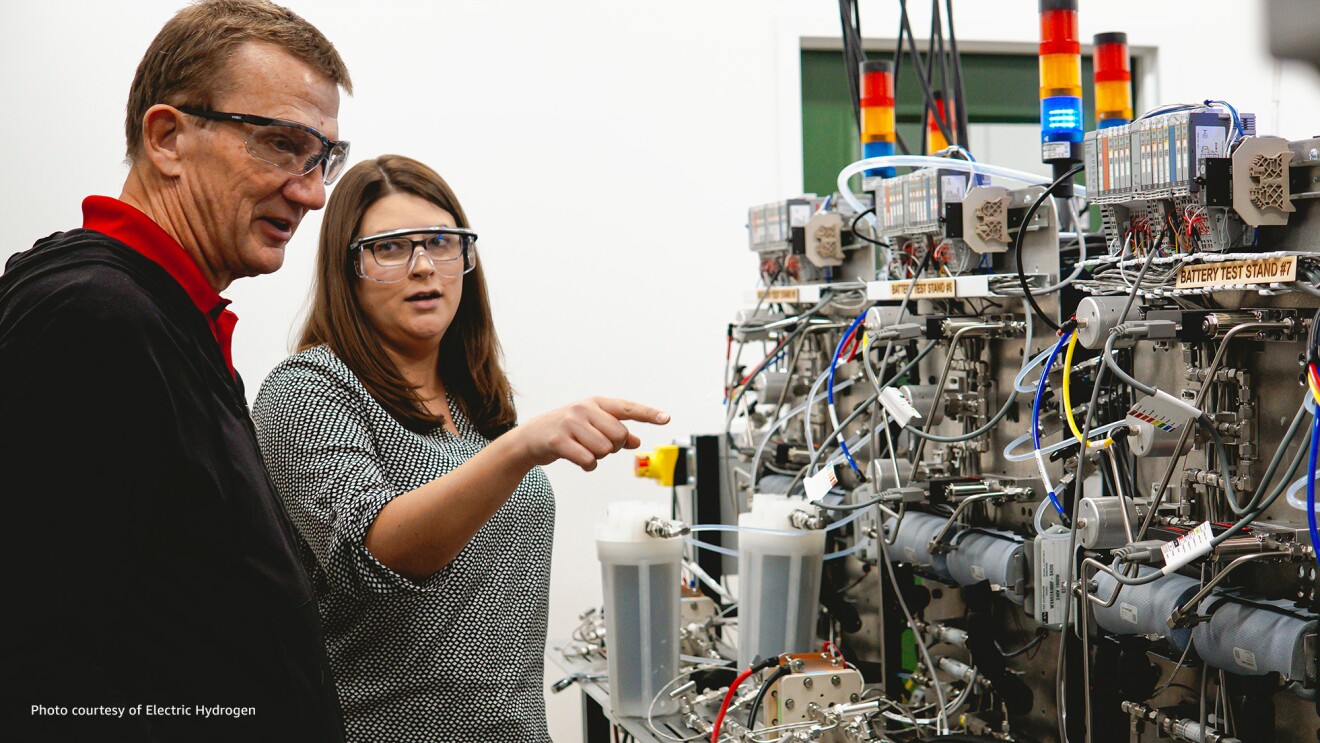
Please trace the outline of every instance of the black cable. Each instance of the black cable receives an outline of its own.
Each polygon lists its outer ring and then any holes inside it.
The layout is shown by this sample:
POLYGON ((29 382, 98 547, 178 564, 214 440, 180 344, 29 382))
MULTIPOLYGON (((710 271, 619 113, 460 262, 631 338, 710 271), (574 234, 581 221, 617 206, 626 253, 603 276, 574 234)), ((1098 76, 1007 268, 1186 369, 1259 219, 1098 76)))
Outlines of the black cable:
POLYGON ((1084 164, 1077 164, 1054 181, 1033 203, 1028 209, 1013 239, 1013 245, 1017 276, 1025 298, 1032 309, 1045 325, 1057 332, 1061 326, 1048 317, 1033 296, 1025 275, 1023 259, 1023 240, 1034 215, 1059 186, 1068 181, 1083 169, 1084 164))
MULTIPOLYGON (((920 73, 923 67, 917 52, 915 39, 906 10, 906 0, 900 0, 901 29, 906 35, 907 39, 909 56, 914 66, 918 71, 917 78, 922 87, 927 109, 934 108, 934 97, 927 77, 923 77, 920 73)), ((946 140, 952 141, 949 130, 941 117, 936 116, 935 120, 946 140)), ((925 119, 923 118, 921 124, 923 132, 925 131, 925 119)))
POLYGON ((861 129, 861 74, 860 67, 865 58, 861 45, 858 16, 855 0, 839 0, 839 7, 843 53, 855 120, 860 135, 861 129))
POLYGON ((767 678, 758 691, 749 708, 746 727, 750 731, 755 729, 756 717, 763 700, 771 686, 790 671, 789 665, 781 665, 767 678))
POLYGON ((869 563, 863 563, 861 571, 861 575, 852 582, 836 590, 836 593, 841 595, 861 584, 870 574, 872 567, 869 563))
POLYGON ((952 0, 945 0, 945 5, 951 55, 953 59, 953 83, 955 124, 958 136, 958 143, 966 148, 968 139, 968 120, 965 93, 963 85, 963 70, 962 61, 958 50, 953 20, 952 0))
POLYGON ((1011 658, 1019 656, 1027 652, 1040 645, 1048 634, 1050 633, 1042 627, 1037 633, 1036 637, 1021 647, 1010 651, 1005 651, 999 646, 996 640, 996 647, 1005 658, 1011 658))
POLYGON ((861 31, 859 1, 857 0, 850 0, 851 3, 853 28, 857 42, 856 48, 860 61, 865 61, 866 57, 865 50, 862 42, 863 36, 861 31))
POLYGON ((825 511, 844 512, 852 512, 866 509, 881 503, 888 499, 888 496, 881 494, 869 500, 855 504, 842 504, 832 505, 821 502, 813 504, 818 508, 825 511))
POLYGON ((1320 309, 1317 309, 1312 321, 1306 352, 1305 360, 1308 365, 1315 362, 1320 361, 1320 309))
MULTIPOLYGON (((944 112, 941 115, 937 105, 935 112, 937 116, 942 115, 946 125, 956 134, 956 129, 951 123, 952 108, 949 100, 951 91, 949 85, 942 25, 940 17, 939 0, 932 0, 932 23, 931 28, 932 42, 928 53, 937 56, 939 67, 939 92, 946 104, 944 112)), ((951 137, 946 141, 950 144, 963 144, 951 137)))
MULTIPOLYGON (((892 61, 893 65, 893 80, 895 104, 895 114, 897 118, 897 107, 901 66, 904 44, 903 28, 905 19, 900 16, 900 27, 897 35, 897 39, 892 61)), ((898 130, 896 118, 895 125, 895 140, 901 154, 912 154, 898 130)))
POLYGON ((854 236, 868 243, 879 246, 885 246, 884 242, 863 235, 857 230, 857 226, 861 219, 867 215, 876 212, 875 206, 872 206, 858 214, 853 220, 850 226, 850 230, 854 236))

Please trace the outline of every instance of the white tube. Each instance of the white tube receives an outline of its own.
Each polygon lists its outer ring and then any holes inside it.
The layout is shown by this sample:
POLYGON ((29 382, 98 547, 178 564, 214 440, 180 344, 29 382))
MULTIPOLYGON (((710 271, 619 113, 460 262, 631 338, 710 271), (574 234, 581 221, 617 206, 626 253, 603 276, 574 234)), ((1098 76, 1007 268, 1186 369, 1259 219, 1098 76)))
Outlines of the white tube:
POLYGON ((689 536, 683 538, 686 545, 728 556, 734 557, 738 557, 738 551, 701 541, 689 536))
MULTIPOLYGON (((836 187, 845 200, 859 213, 867 210, 851 190, 848 182, 851 177, 865 170, 884 167, 937 167, 1010 180, 1029 185, 1049 185, 1053 179, 1049 177, 986 164, 946 158, 908 155, 893 155, 865 159, 852 163, 841 171, 837 179, 836 187)), ((1075 192, 1080 196, 1085 196, 1086 192, 1082 186, 1075 186, 1075 192)), ((868 221, 874 226, 875 220, 872 215, 868 221)))
POLYGON ((1038 473, 1047 491, 1047 500, 1051 500, 1050 496, 1055 495, 1055 486, 1048 474, 1043 455, 1041 450, 1033 448, 1033 457, 1037 466, 1038 473))
MULTIPOLYGON (((1040 501, 1034 515, 1033 524, 1037 534, 1047 538, 1068 538, 1068 531, 1064 530, 1061 532, 1050 530, 1056 527, 1045 527, 1043 520, 1045 514, 1052 510, 1052 502, 1048 496, 1040 501)), ((1063 529, 1060 525, 1058 529, 1063 529)))
MULTIPOLYGON (((1024 444, 1030 445, 1031 433, 1029 431, 1008 443, 1003 450, 1003 454, 1008 461, 1018 462, 1032 460, 1036 454, 1030 449, 1025 453, 1015 453, 1016 449, 1024 444)), ((1100 426, 1092 429, 1093 438, 1090 440, 1099 441, 1104 439, 1101 435, 1125 424, 1125 419, 1100 426)), ((1068 446, 1076 442, 1076 438, 1070 435, 1058 442, 1046 446, 1039 451, 1043 454, 1048 454, 1068 446)))
MULTIPOLYGON (((722 524, 709 524, 707 525, 695 525, 690 528, 691 532, 696 533, 708 531, 741 532, 786 535, 800 535, 802 530, 783 530, 759 527, 742 526, 722 524)), ((845 526, 854 521, 864 514, 864 509, 855 511, 846 517, 831 523, 823 530, 828 532, 845 526)))
POLYGON ((808 452, 815 452, 814 442, 811 430, 811 419, 812 411, 818 391, 828 378, 829 370, 824 371, 810 389, 806 403, 806 409, 804 417, 804 428, 805 440, 807 444, 808 452))
MULTIPOLYGON (((1288 505, 1297 510, 1305 512, 1307 508, 1306 500, 1304 494, 1300 494, 1306 487, 1309 476, 1303 476, 1290 485, 1285 495, 1288 505)), ((1320 514, 1320 499, 1318 498, 1315 511, 1320 514)), ((1320 477, 1320 471, 1318 471, 1311 476, 1320 477)))
POLYGON ((831 560, 841 558, 855 553, 864 549, 867 545, 864 543, 859 542, 853 546, 839 551, 825 554, 823 560, 831 560))
POLYGON ((1034 383, 1024 385, 1026 376, 1033 370, 1045 362, 1053 350, 1053 344, 1045 348, 1041 353, 1034 357, 1025 365, 1022 368, 1014 379, 1014 387, 1017 392, 1021 394, 1030 394, 1034 395, 1038 386, 1034 383))

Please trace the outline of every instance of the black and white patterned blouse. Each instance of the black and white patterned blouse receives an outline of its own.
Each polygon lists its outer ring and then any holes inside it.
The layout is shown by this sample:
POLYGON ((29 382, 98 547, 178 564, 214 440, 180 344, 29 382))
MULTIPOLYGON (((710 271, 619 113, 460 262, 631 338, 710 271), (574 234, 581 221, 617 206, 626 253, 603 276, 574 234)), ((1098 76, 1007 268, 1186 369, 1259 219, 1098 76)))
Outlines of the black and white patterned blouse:
POLYGON ((314 584, 350 741, 425 741, 463 743, 547 741, 543 665, 554 514, 553 494, 543 470, 534 468, 506 502, 449 565, 421 583, 406 579, 379 563, 364 547, 365 532, 388 501, 460 466, 488 443, 455 403, 449 406, 459 436, 438 428, 423 436, 407 430, 381 407, 339 357, 322 345, 297 354, 278 365, 264 382, 253 408, 261 448, 274 482, 305 541, 304 556, 314 584))

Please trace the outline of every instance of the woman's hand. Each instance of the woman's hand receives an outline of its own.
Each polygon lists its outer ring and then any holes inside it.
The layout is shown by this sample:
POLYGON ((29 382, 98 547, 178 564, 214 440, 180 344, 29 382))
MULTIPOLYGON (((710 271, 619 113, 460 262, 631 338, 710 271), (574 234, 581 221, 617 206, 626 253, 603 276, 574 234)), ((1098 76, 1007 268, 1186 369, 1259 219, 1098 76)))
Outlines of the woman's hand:
POLYGON ((636 449, 641 441, 627 430, 622 421, 666 424, 671 418, 666 412, 634 402, 595 396, 533 418, 501 436, 456 469, 391 500, 381 508, 365 537, 365 547, 384 565, 412 580, 422 580, 448 565, 513 492, 532 467, 566 459, 588 471, 595 470, 598 460, 623 448, 636 449))
POLYGON ((546 465, 561 459, 570 461, 587 471, 594 470, 599 460, 622 449, 636 449, 641 441, 621 423, 628 420, 661 425, 668 423, 670 415, 653 407, 630 401, 603 397, 591 397, 546 413, 521 424, 505 435, 516 438, 523 461, 527 462, 529 470, 532 465, 546 465))

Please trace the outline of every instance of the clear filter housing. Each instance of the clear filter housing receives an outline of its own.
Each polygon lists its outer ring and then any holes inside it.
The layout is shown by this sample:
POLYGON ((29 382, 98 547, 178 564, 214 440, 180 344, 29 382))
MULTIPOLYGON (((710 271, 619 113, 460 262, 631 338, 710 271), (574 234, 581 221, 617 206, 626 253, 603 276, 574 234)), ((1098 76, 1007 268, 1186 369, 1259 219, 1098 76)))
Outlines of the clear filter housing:
POLYGON ((756 659, 790 653, 810 652, 815 649, 815 624, 819 609, 819 595, 826 535, 823 531, 795 529, 788 518, 793 511, 810 507, 804 500, 780 495, 756 494, 751 511, 739 517, 739 666, 746 667, 756 659))
MULTIPOLYGON (((662 538, 646 534, 646 522, 653 517, 667 518, 664 506, 653 503, 626 501, 608 506, 605 522, 596 527, 597 556, 601 564, 604 590, 609 689, 613 713, 627 717, 641 717, 646 715, 653 699, 678 673, 680 616, 682 537, 662 538)), ((654 713, 658 715, 677 712, 677 701, 665 695, 655 703, 654 713)))

